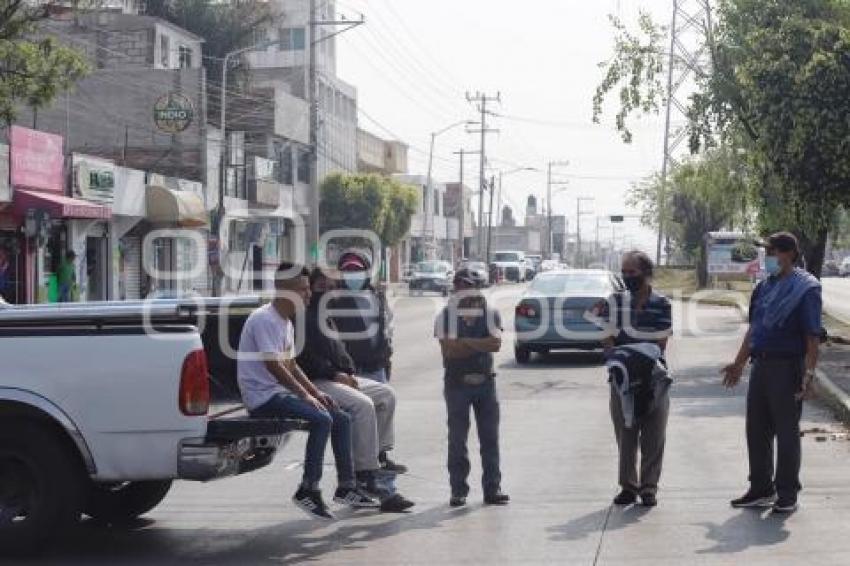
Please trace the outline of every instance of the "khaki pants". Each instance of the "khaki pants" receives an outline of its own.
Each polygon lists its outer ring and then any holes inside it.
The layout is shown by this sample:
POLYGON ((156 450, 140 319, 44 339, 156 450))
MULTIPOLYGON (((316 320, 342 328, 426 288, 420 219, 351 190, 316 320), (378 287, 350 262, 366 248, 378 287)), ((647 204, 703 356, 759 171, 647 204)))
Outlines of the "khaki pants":
POLYGON ((357 377, 359 389, 328 380, 317 380, 314 384, 318 389, 331 397, 351 418, 352 443, 355 472, 379 469, 378 454, 393 448, 394 442, 394 417, 396 402, 394 390, 388 385, 363 378, 357 377))
POLYGON ((621 408, 620 398, 615 388, 611 386, 610 410, 619 451, 619 483, 622 489, 637 493, 656 493, 661 472, 666 436, 666 429, 669 412, 670 397, 666 393, 653 412, 631 428, 626 428, 621 408), (638 475, 638 450, 640 450, 640 475, 638 475))

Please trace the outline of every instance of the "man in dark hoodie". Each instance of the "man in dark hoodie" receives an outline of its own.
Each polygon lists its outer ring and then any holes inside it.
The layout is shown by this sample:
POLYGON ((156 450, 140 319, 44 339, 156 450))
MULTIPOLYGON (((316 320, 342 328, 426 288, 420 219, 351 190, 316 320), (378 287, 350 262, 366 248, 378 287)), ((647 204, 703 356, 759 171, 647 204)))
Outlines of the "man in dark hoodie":
POLYGON ((312 296, 305 313, 305 343, 297 358, 299 365, 318 389, 333 399, 351 417, 354 466, 358 479, 367 491, 381 498, 382 511, 397 512, 403 511, 414 505, 398 493, 381 486, 377 472, 381 470, 390 474, 404 473, 406 468, 389 460, 385 455, 394 445, 394 418, 396 402, 395 393, 389 385, 357 376, 355 365, 344 345, 336 336, 337 329, 329 316, 326 292, 333 290, 334 280, 317 268, 310 275, 312 296))
POLYGON ((383 294, 376 291, 372 285, 370 276, 371 262, 367 255, 357 250, 344 252, 340 257, 338 263, 343 293, 332 301, 330 307, 335 310, 334 322, 340 333, 346 349, 355 364, 356 375, 386 384, 390 378, 390 361, 392 352, 390 319, 391 314, 383 294))

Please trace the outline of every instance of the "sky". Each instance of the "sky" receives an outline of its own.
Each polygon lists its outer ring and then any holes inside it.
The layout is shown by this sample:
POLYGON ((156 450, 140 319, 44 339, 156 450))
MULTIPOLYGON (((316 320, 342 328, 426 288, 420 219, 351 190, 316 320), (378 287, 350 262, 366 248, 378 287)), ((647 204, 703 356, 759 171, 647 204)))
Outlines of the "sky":
MULTIPOLYGON (((388 0, 337 0, 338 13, 352 19, 365 15, 366 24, 338 36, 338 76, 357 87, 360 127, 383 137, 400 139, 410 145, 410 173, 426 174, 430 134, 460 120, 478 120, 475 105, 466 101, 466 93, 500 94, 501 102, 487 106, 502 117, 489 116, 487 125, 500 130, 487 138, 487 153, 490 164, 505 171, 521 167, 534 167, 540 171, 519 172, 503 178, 503 202, 513 207, 515 217, 522 219, 528 194, 545 197, 547 161, 569 161, 569 166, 556 168, 553 177, 568 184, 557 185, 552 214, 568 214, 571 234, 575 232, 576 198, 594 198, 582 203, 582 240, 594 238, 597 216, 638 213, 625 207, 625 194, 631 184, 659 170, 662 162, 663 117, 651 116, 632 123, 635 138, 631 146, 623 143, 614 126, 615 100, 608 106, 600 124, 592 124, 592 96, 604 73, 598 64, 610 58, 613 46, 609 14, 619 15, 627 23, 635 23, 639 7, 653 14, 659 21, 668 22, 672 3, 668 0, 388 0)), ((478 150, 479 136, 457 127, 437 137, 434 164, 434 177, 442 182, 457 181, 459 165, 455 150, 478 150)), ((655 233, 641 227, 634 218, 617 227, 619 243, 654 251, 655 233)), ((477 156, 467 158, 465 180, 471 187, 477 185, 477 156)), ((602 238, 610 238, 611 228, 603 228, 602 238)))

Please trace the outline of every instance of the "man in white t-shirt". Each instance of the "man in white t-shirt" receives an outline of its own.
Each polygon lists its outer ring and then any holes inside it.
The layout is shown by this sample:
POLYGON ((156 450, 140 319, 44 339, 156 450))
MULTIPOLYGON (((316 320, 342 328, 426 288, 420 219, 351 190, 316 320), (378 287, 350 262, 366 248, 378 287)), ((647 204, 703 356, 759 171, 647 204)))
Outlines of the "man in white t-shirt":
POLYGON ((304 267, 283 263, 276 272, 276 295, 272 302, 254 311, 248 318, 242 330, 239 346, 237 378, 244 404, 252 416, 266 418, 286 418, 306 421, 310 425, 305 455, 303 480, 293 499, 297 506, 315 518, 334 519, 319 491, 325 451, 329 437, 332 441, 340 487, 335 491, 334 501, 354 507, 377 507, 379 503, 358 489, 353 468, 350 419, 329 396, 319 391, 302 372, 295 361, 294 331, 292 321, 296 313, 303 310, 310 297, 308 273, 304 267))

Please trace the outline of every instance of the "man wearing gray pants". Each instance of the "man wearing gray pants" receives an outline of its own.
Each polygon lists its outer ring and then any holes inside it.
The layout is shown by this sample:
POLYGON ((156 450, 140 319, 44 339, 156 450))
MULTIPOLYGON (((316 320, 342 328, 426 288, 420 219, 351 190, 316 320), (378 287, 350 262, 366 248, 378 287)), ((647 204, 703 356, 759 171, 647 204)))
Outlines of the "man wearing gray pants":
POLYGON ((611 387, 610 408, 619 454, 619 484, 622 489, 635 494, 640 493, 648 498, 656 495, 661 474, 666 437, 666 430, 670 405, 669 395, 665 394, 653 411, 642 420, 639 426, 626 427, 619 394, 611 387), (638 450, 641 456, 640 472, 638 476, 638 450))

